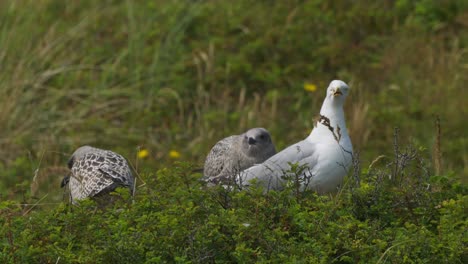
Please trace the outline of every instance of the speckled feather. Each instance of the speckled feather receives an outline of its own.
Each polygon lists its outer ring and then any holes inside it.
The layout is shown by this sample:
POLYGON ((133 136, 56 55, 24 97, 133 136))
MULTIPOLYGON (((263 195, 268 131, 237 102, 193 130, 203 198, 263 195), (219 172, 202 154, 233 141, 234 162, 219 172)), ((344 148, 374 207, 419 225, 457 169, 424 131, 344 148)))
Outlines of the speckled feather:
POLYGON ((205 177, 215 177, 220 175, 224 171, 226 171, 227 167, 226 160, 221 157, 226 157, 232 153, 232 149, 235 141, 239 139, 240 135, 232 136, 223 139, 216 143, 211 150, 206 159, 204 167, 204 173, 205 177))
MULTIPOLYGON (((111 151, 94 148, 87 146, 79 148, 73 155, 68 163, 71 173, 68 184, 72 201, 83 199, 87 197, 92 197, 107 193, 118 187, 126 187, 132 190, 134 180, 130 169, 125 159, 120 155, 111 151)), ((67 183, 65 178, 63 184, 67 183)))
POLYGON ((208 183, 217 184, 221 182, 227 183, 232 176, 239 172, 256 164, 264 161, 276 153, 276 151, 271 139, 269 132, 263 128, 254 128, 240 135, 235 135, 227 137, 217 142, 212 148, 205 161, 204 168, 204 178, 208 183), (256 139, 254 144, 247 143, 249 138, 256 139))

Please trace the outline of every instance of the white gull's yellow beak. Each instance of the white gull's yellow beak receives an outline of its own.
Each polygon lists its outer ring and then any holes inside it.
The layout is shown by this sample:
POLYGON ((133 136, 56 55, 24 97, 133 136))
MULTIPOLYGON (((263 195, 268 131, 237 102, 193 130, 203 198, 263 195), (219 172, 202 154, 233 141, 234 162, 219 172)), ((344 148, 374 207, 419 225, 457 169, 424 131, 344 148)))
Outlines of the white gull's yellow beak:
POLYGON ((333 94, 333 96, 343 95, 343 94, 339 88, 337 88, 333 94))

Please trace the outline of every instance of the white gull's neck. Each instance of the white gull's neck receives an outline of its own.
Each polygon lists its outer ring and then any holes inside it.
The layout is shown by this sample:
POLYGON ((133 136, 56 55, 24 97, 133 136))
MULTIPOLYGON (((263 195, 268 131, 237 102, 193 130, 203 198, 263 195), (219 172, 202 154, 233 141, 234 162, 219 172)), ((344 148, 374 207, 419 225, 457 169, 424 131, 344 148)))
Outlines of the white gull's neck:
POLYGON ((315 141, 318 137, 319 139, 318 134, 322 134, 320 137, 323 138, 324 134, 331 137, 333 136, 330 130, 330 128, 321 123, 323 122, 322 117, 326 118, 330 121, 330 125, 333 129, 335 134, 336 134, 339 126, 340 135, 345 135, 346 138, 348 134, 346 126, 344 113, 343 106, 343 101, 333 100, 328 97, 326 97, 321 108, 320 113, 321 117, 319 122, 317 123, 317 127, 313 129, 311 133, 307 139, 315 141))
POLYGON ((344 114, 343 105, 343 101, 339 101, 335 100, 335 101, 332 100, 328 97, 326 97, 324 101, 320 111, 320 115, 325 117, 329 119, 330 121, 331 126, 335 128, 339 126, 341 130, 346 129, 345 117, 344 114))

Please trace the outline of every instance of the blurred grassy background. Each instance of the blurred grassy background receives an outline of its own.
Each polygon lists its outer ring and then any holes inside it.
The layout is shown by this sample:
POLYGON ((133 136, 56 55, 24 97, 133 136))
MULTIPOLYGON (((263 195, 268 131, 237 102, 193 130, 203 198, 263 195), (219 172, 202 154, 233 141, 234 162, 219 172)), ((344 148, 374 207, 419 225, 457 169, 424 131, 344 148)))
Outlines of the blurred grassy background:
POLYGON ((142 1, 115 1, 4 0, 0 2, 0 167, 0 192, 3 198, 15 198, 30 194, 54 201, 62 200, 59 180, 67 173, 66 160, 76 147, 86 144, 114 150, 126 156, 139 173, 147 173, 172 164, 171 151, 181 153, 179 159, 201 165, 208 151, 216 141, 228 135, 240 133, 251 127, 265 127, 271 132, 278 149, 305 138, 313 127, 313 118, 318 114, 328 83, 333 79, 342 79, 351 86, 351 94, 346 104, 347 120, 354 144, 365 166, 381 155, 391 155, 394 127, 400 127, 400 141, 426 149, 427 158, 431 160, 435 134, 434 119, 441 117, 442 171, 466 180, 468 159, 467 125, 468 69, 468 2, 460 0, 334 1, 176 1, 164 0, 142 1), (137 159, 138 149, 148 149, 150 154, 146 159, 137 159), (306 91, 304 85, 317 85, 317 91, 306 91))

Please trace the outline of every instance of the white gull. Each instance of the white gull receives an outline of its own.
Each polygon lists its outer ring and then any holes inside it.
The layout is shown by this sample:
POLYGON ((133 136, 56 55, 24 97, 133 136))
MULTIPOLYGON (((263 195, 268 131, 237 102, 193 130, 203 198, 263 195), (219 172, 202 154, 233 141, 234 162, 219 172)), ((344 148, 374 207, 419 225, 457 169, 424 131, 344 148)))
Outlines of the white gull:
POLYGON ((300 190, 310 189, 322 193, 327 193, 336 191, 342 182, 352 163, 352 144, 346 127, 343 107, 345 99, 349 92, 349 88, 347 84, 339 80, 333 80, 327 88, 327 93, 320 111, 320 118, 310 134, 307 138, 297 143, 290 146, 268 159, 264 162, 251 167, 237 174, 236 179, 236 185, 242 188, 250 186, 253 179, 258 184, 268 190, 279 190, 284 188, 286 183, 294 181, 300 183, 300 190))

